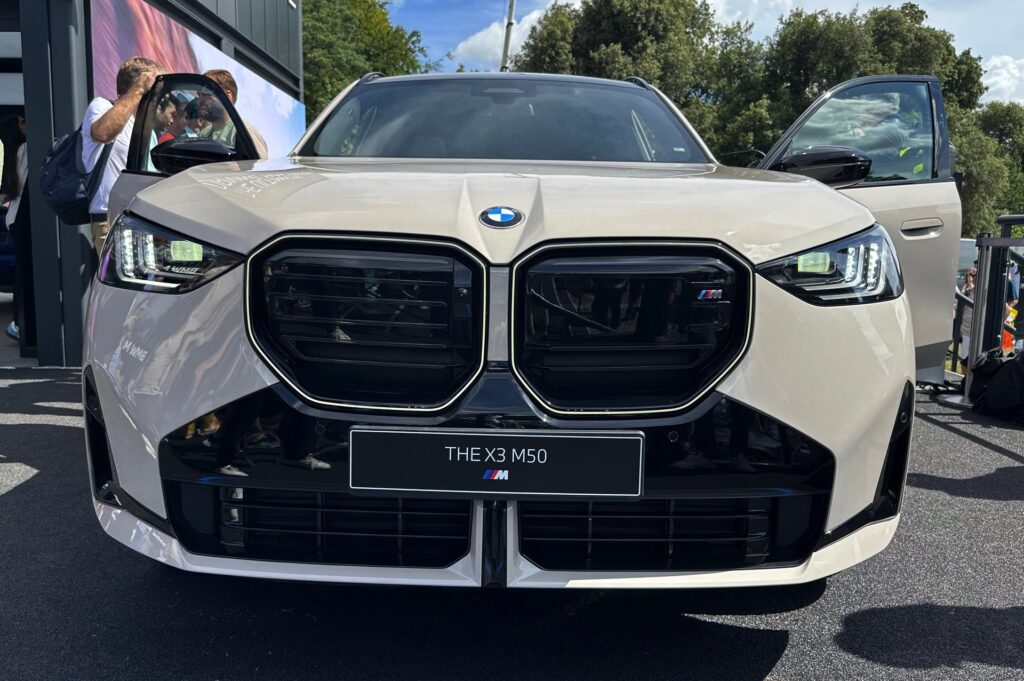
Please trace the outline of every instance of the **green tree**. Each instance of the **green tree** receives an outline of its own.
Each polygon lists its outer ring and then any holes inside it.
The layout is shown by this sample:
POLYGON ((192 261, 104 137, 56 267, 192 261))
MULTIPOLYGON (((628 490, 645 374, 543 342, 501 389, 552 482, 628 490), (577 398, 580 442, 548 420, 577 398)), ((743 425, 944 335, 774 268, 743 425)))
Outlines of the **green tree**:
POLYGON ((978 112, 977 121, 980 128, 1000 146, 1002 152, 1018 165, 1024 164, 1024 105, 1014 102, 1003 102, 995 101, 987 104, 978 112))
POLYGON ((548 8, 541 21, 531 28, 523 47, 513 60, 512 65, 513 70, 524 72, 569 74, 577 71, 572 49, 574 32, 579 15, 578 9, 566 4, 556 3, 548 8))
POLYGON ((335 95, 356 77, 370 70, 369 62, 360 52, 355 33, 356 20, 354 12, 348 3, 334 0, 304 0, 303 5, 303 61, 305 102, 308 120, 312 120, 335 95))
MULTIPOLYGON (((1005 214, 1024 214, 1024 106, 1015 102, 990 102, 978 111, 976 119, 979 129, 995 142, 998 147, 998 154, 1004 161, 1008 170, 1008 179, 1006 188, 998 203, 999 211, 1005 214)), ((1024 228, 1017 228, 1017 236, 1024 236, 1024 228)))
POLYGON ((1000 154, 997 142, 985 134, 977 123, 975 112, 963 112, 953 103, 948 109, 951 139, 956 151, 956 165, 963 174, 962 206, 963 212, 963 236, 967 237, 995 229, 995 220, 1003 211, 1002 203, 1010 187, 1010 167, 1000 154))
POLYGON ((933 74, 939 77, 950 114, 952 138, 957 148, 957 169, 964 174, 964 215, 967 232, 990 228, 995 215, 1016 206, 1024 208, 1024 129, 1016 124, 1024 119, 1024 107, 990 105, 974 116, 984 90, 980 59, 969 50, 955 51, 952 33, 927 24, 927 12, 912 2, 863 12, 807 12, 796 8, 781 19, 775 32, 763 42, 752 40, 750 24, 719 25, 706 0, 584 0, 577 10, 556 3, 534 28, 514 64, 520 70, 574 73, 620 79, 633 74, 645 77, 677 103, 717 155, 729 163, 744 165, 750 157, 724 155, 749 148, 766 150, 817 97, 841 82, 859 76, 882 74, 933 74))
POLYGON ((975 109, 983 92, 981 60, 968 49, 958 54, 953 46, 953 35, 947 31, 924 25, 928 14, 916 4, 906 3, 898 7, 885 7, 871 10, 864 16, 864 27, 871 44, 859 69, 866 74, 904 74, 937 75, 942 82, 944 95, 947 100, 965 110, 975 109))
POLYGON ((437 70, 439 61, 430 61, 420 33, 391 24, 386 0, 303 0, 303 63, 307 119, 311 120, 348 84, 370 71, 379 71, 392 75, 397 75, 437 70))
POLYGON ((559 3, 552 5, 533 28, 513 64, 515 70, 560 73, 575 73, 617 79, 635 75, 650 80, 680 105, 696 103, 700 87, 700 72, 708 60, 706 53, 716 26, 713 13, 705 0, 585 0, 578 9, 559 3))
POLYGON ((846 14, 823 11, 810 13, 797 9, 782 19, 774 35, 767 41, 764 92, 775 101, 779 118, 792 121, 819 96, 836 84, 863 74, 861 67, 867 60, 871 47, 861 18, 854 12, 846 14))

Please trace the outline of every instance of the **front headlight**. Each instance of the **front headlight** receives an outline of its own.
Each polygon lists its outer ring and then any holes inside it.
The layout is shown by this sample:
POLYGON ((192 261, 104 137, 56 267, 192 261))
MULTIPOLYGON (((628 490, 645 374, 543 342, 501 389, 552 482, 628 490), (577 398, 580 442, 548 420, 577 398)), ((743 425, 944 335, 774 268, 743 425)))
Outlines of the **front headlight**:
POLYGON ((122 215, 114 222, 101 255, 99 278, 104 284, 129 289, 165 293, 181 293, 193 290, 242 262, 242 256, 192 240, 131 215, 122 215))
POLYGON ((803 300, 818 305, 845 305, 889 300, 899 297, 904 289, 903 280, 895 250, 885 230, 878 224, 869 230, 817 248, 760 265, 757 272, 803 300))

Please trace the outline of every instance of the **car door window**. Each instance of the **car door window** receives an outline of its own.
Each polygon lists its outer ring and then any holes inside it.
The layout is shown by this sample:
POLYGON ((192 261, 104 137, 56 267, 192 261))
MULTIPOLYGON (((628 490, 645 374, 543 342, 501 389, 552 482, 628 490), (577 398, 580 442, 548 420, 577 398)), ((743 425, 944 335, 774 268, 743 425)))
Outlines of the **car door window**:
POLYGON ((785 155, 822 146, 838 146, 855 148, 866 154, 872 161, 871 173, 864 183, 879 182, 925 180, 933 178, 935 141, 932 107, 927 84, 916 82, 878 82, 853 87, 839 92, 818 108, 794 134, 785 155))
POLYGON ((214 140, 239 153, 238 158, 255 158, 250 140, 237 113, 222 90, 212 81, 197 74, 173 74, 160 77, 149 94, 143 101, 136 116, 132 147, 127 164, 130 170, 152 173, 158 172, 152 161, 151 152, 157 146, 177 139, 190 138, 205 138, 214 140))

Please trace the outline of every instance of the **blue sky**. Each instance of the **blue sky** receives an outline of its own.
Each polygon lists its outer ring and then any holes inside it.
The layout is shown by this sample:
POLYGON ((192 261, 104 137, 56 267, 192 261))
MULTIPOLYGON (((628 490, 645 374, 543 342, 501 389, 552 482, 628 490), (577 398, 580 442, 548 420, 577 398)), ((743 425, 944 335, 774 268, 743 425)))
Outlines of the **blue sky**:
MULTIPOLYGON (((1015 99, 1024 102, 1024 0, 918 0, 919 4, 929 13, 929 24, 953 32, 959 49, 970 47, 984 58, 989 99, 1015 99)), ((507 0, 391 0, 392 19, 409 29, 420 29, 435 59, 451 52, 455 58, 445 63, 445 70, 453 70, 460 61, 470 68, 489 70, 498 68, 507 0)), ((863 0, 710 0, 721 20, 753 20, 755 36, 762 37, 773 32, 779 16, 796 7, 812 10, 848 11, 857 7, 863 10, 873 7, 900 3, 863 0)), ((516 25, 513 35, 513 49, 521 45, 530 27, 537 21, 550 0, 517 0, 516 25)), ((577 5, 580 0, 569 0, 577 5)))

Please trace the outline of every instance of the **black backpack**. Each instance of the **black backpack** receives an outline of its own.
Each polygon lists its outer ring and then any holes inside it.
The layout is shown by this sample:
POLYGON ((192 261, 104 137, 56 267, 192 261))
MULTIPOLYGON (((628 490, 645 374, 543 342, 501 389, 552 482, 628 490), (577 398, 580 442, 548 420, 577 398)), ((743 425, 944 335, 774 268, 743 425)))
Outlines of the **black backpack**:
MULTIPOLYGON (((1010 420, 1024 421, 1024 353, 1011 358, 1002 358, 988 364, 993 369, 982 377, 983 386, 978 392, 972 386, 972 393, 978 393, 972 398, 974 411, 1010 420)), ((974 386, 978 384, 977 373, 974 386)))
POLYGON ((63 222, 74 225, 90 223, 89 205, 98 188, 112 148, 112 143, 105 145, 95 166, 91 172, 86 171, 82 162, 82 130, 80 126, 75 132, 61 137, 54 142, 42 165, 40 179, 40 187, 43 198, 63 222))

